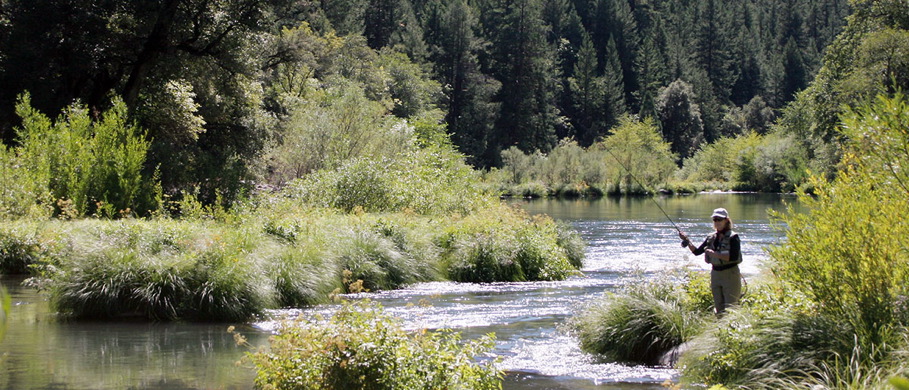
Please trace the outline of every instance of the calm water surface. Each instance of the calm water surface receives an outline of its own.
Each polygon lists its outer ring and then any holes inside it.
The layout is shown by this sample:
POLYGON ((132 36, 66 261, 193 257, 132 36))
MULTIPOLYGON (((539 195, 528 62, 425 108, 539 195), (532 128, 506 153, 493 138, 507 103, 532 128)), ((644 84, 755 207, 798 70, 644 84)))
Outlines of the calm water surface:
MULTIPOLYGON (((532 213, 543 213, 572 224, 589 244, 583 275, 559 282, 480 284, 422 283, 403 290, 369 294, 412 328, 455 328, 469 338, 492 332, 498 337, 494 353, 502 358, 502 368, 508 371, 504 389, 662 389, 661 383, 677 377, 672 368, 632 366, 601 361, 578 350, 577 341, 560 329, 566 320, 586 303, 629 282, 685 265, 707 271, 708 266, 679 247, 676 230, 650 198, 631 199, 514 201, 532 213)), ((19 279, 0 279, 14 298, 5 336, 0 343, 0 389, 250 389, 255 375, 251 369, 235 364, 247 350, 237 346, 226 330, 230 324, 171 324, 59 322, 37 292, 19 286, 19 279)), ((711 211, 717 207, 727 207, 743 240, 744 274, 755 274, 766 257, 763 248, 783 240, 783 233, 770 226, 767 210, 784 210, 784 202, 797 202, 793 196, 748 194, 702 194, 690 196, 655 198, 679 228, 698 238, 709 233, 711 211)), ((275 322, 264 321, 248 324, 235 324, 253 345, 264 345, 275 322)), ((330 306, 309 310, 324 312, 333 310, 330 306)), ((276 317, 297 312, 275 311, 276 317)))

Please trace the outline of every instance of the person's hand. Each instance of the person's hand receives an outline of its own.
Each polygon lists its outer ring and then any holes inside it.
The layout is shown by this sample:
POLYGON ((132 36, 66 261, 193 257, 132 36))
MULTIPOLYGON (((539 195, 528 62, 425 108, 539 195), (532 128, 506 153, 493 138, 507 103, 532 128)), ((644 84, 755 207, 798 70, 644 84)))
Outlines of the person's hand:
POLYGON ((680 239, 684 241, 691 241, 687 238, 689 237, 684 233, 680 231, 678 233, 680 239))

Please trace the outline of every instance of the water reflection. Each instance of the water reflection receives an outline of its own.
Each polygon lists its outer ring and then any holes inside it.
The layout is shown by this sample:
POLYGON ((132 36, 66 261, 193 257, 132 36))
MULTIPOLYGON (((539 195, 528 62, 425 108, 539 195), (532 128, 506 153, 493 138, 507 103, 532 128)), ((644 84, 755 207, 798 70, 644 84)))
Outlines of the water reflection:
MULTIPOLYGON (((236 345, 232 336, 226 332, 228 324, 72 322, 59 321, 49 309, 46 300, 34 290, 21 287, 18 279, 0 279, 9 288, 13 304, 5 337, 0 343, 0 388, 5 389, 235 389, 250 389, 254 371, 234 366, 246 350, 236 345)), ((265 334, 248 326, 243 326, 244 334, 250 336, 253 343, 265 344, 265 334)))

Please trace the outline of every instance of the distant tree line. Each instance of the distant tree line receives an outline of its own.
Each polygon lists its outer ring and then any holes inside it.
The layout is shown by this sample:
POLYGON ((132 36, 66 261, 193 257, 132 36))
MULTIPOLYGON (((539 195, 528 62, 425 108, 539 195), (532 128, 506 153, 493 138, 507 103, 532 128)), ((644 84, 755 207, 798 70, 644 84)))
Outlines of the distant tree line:
POLYGON ((515 147, 527 153, 548 153, 566 138, 585 148, 604 138, 625 114, 650 117, 681 162, 709 142, 750 132, 766 132, 777 111, 812 81, 827 46, 842 29, 851 7, 846 0, 681 0, 325 0, 307 3, 289 0, 167 0, 138 2, 121 0, 0 0, 0 133, 5 144, 16 145, 21 120, 15 113, 16 100, 27 91, 32 106, 44 113, 58 113, 77 101, 97 117, 119 97, 151 141, 146 165, 147 177, 157 170, 166 194, 193 189, 202 199, 231 198, 248 189, 254 179, 281 182, 333 164, 362 149, 369 153, 362 128, 394 128, 376 119, 377 112, 414 122, 445 123, 452 142, 475 167, 501 166, 501 151, 515 147), (319 141, 320 148, 287 160, 296 148, 290 139, 302 145, 319 141), (371 123, 353 120, 357 114, 371 123))

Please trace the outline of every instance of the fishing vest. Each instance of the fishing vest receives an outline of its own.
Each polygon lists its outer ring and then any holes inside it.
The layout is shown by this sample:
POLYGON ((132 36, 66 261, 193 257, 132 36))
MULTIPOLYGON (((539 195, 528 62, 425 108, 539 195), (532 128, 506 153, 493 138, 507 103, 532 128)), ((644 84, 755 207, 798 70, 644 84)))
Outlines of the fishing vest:
MULTIPOLYGON (((715 232, 709 235, 707 239, 707 248, 712 249, 721 254, 730 254, 731 244, 732 237, 737 236, 736 232, 730 231, 723 235, 721 239, 717 239, 718 233, 715 232)), ((729 263, 718 265, 713 265, 713 270, 722 271, 733 267, 742 262, 742 255, 740 249, 737 258, 730 258, 729 263)))

